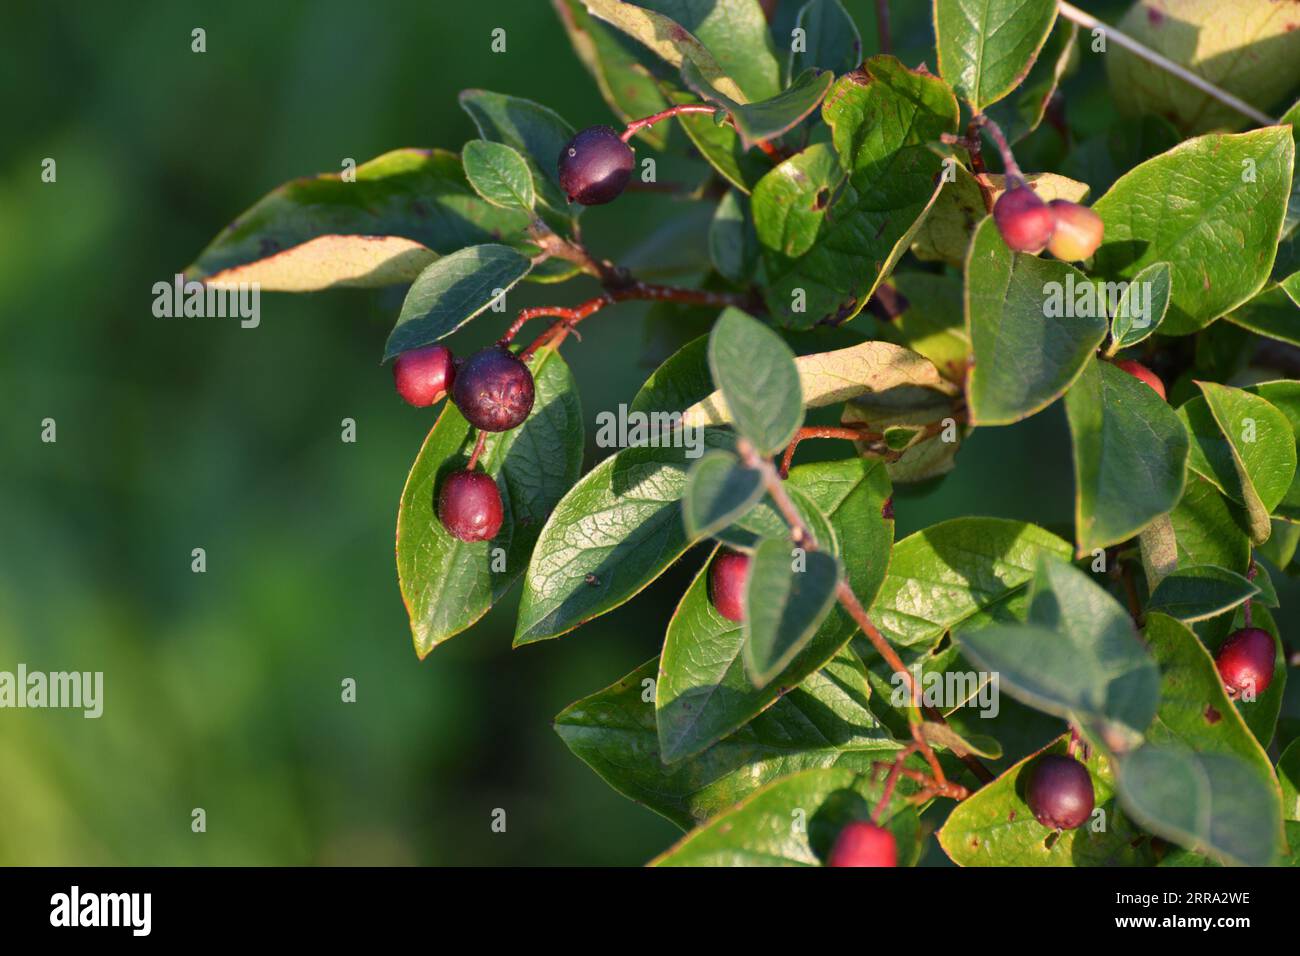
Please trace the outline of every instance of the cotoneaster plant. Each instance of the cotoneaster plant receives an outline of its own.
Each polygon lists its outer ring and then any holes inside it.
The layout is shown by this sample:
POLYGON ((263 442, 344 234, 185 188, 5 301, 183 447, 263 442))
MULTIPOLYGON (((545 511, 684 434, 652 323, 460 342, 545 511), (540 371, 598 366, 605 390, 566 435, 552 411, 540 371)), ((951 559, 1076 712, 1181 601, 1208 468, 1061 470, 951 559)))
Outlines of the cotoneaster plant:
POLYGON ((397 149, 342 175, 291 182, 252 207, 200 255, 188 274, 211 285, 258 281, 265 291, 408 285, 383 354, 408 405, 445 403, 410 471, 398 513, 397 571, 419 658, 465 631, 521 580, 516 646, 562 637, 627 602, 679 560, 699 570, 665 623, 661 655, 560 713, 554 727, 573 752, 615 788, 688 831, 655 864, 912 865, 944 854, 961 865, 1267 864, 1298 860, 1296 721, 1279 721, 1290 654, 1272 619, 1274 572, 1294 573, 1300 522, 1295 430, 1300 424, 1300 266, 1293 108, 1274 119, 1300 85, 1300 40, 1277 3, 1143 0, 1114 28, 1067 3, 934 1, 930 21, 911 24, 934 48, 908 61, 892 56, 887 3, 877 3, 873 52, 840 1, 717 0, 706 18, 692 3, 553 0, 558 17, 621 128, 593 100, 581 132, 546 106, 518 96, 467 89, 459 99, 480 133, 460 151, 397 149), (681 345, 630 398, 630 411, 669 423, 660 440, 631 442, 582 473, 583 413, 562 352, 579 323, 636 299, 655 303, 658 316, 711 309, 711 332, 681 345), (971 431, 1009 425, 1060 406, 1074 456, 1073 528, 972 515, 925 526, 926 488, 956 469, 971 431), (690 152, 699 178, 674 198, 712 206, 708 254, 694 283, 659 285, 587 248, 577 224, 587 205, 616 217, 626 191, 654 183, 652 158, 690 152), (520 281, 583 286, 560 305, 519 309, 493 346, 457 361, 445 341, 469 321, 483 324, 520 281), (1090 137, 1071 121, 1071 83, 1110 82, 1100 121, 1090 137), (839 450, 832 460, 794 466, 795 451, 814 438, 839 450), (1160 26, 1171 22, 1220 44, 1190 52, 1160 26), (1202 74, 1230 46, 1243 70, 1202 74), (924 529, 895 542, 896 509, 924 529))

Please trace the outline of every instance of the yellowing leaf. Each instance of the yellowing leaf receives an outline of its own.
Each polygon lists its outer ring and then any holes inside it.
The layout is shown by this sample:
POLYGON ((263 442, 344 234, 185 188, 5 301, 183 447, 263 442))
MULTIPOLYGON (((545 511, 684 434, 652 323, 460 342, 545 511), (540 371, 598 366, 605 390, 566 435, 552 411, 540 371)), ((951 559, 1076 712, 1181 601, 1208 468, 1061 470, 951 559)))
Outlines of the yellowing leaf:
POLYGON ((419 242, 397 236, 324 235, 262 259, 229 268, 215 274, 205 280, 208 286, 226 288, 242 283, 258 283, 263 291, 303 292, 342 287, 377 287, 412 281, 438 256, 419 242))
MULTIPOLYGON (((846 401, 866 394, 884 391, 901 386, 915 386, 954 394, 954 387, 942 379, 932 363, 919 354, 888 342, 870 341, 840 350, 797 357, 795 361, 799 371, 805 407, 818 407, 846 401)), ((718 425, 728 423, 732 418, 720 390, 687 409, 683 415, 683 424, 690 426, 718 425)))

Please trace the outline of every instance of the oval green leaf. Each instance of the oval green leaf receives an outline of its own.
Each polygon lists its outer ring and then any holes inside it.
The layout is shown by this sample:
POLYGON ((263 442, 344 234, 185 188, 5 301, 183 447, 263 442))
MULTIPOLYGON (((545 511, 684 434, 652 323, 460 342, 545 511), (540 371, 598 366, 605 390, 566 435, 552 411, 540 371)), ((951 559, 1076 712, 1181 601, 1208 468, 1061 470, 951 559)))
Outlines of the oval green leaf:
POLYGON ((1063 394, 1078 377, 1106 335, 1108 323, 1099 307, 1086 308, 1074 316, 1077 294, 1093 288, 1087 277, 1066 263, 1011 252, 1002 239, 991 216, 979 225, 971 244, 966 267, 966 319, 974 356, 968 387, 972 423, 979 426, 1011 424, 1044 409, 1063 394))
POLYGON ((535 201, 535 194, 532 175, 524 158, 510 146, 485 140, 471 140, 462 149, 462 160, 467 178, 477 193, 493 205, 531 212, 535 201))
POLYGON ((739 433, 751 442, 762 456, 772 455, 785 448, 803 421, 803 407, 799 373, 789 346, 774 331, 738 309, 728 307, 718 319, 710 335, 708 357, 713 379, 723 394, 739 433))
POLYGON ((531 266, 530 260, 510 247, 496 244, 486 244, 466 248, 435 261, 422 272, 408 291, 396 324, 385 345, 384 360, 391 359, 405 351, 430 344, 450 334, 472 318, 487 309, 527 274, 531 266))
POLYGON ((1065 407, 1073 444, 1076 487, 1076 537, 1080 555, 1130 539, 1150 522, 1173 509, 1183 493, 1189 446, 1188 436, 1176 413, 1145 383, 1107 362, 1091 359, 1065 397, 1065 407))

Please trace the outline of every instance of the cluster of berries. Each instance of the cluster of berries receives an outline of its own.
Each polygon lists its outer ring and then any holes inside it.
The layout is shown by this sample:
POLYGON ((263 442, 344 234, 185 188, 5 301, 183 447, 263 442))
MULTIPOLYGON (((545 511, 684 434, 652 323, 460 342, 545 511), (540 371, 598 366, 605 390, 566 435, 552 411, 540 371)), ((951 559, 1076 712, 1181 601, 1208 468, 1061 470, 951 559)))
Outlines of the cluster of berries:
MULTIPOLYGON (((456 360, 447 346, 437 344, 403 353, 392 367, 398 394, 411 405, 421 407, 432 405, 449 393, 454 404, 470 424, 484 432, 503 432, 517 427, 528 417, 535 400, 534 378, 525 363, 501 345, 490 346, 461 361, 456 360)), ((452 472, 444 479, 437 496, 437 515, 448 532, 458 539, 468 542, 491 540, 500 529, 503 519, 503 502, 495 480, 487 473, 470 468, 452 472)))

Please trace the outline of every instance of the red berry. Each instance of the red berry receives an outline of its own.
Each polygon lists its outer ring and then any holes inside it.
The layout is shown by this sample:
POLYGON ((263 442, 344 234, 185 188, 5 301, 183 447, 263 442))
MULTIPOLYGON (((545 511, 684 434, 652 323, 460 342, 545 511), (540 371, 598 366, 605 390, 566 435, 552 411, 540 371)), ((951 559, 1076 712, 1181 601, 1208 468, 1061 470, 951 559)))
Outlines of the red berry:
POLYGON ((527 418, 535 399, 533 377, 526 365, 503 346, 491 346, 469 357, 456 372, 452 388, 452 399, 466 419, 477 428, 491 432, 506 431, 519 425, 527 418))
POLYGON ((1091 257, 1102 242, 1104 225, 1100 217, 1091 209, 1063 199, 1055 199, 1049 205, 1055 216, 1055 230, 1046 248, 1057 258, 1066 261, 1082 261, 1091 257))
POLYGON ((1055 216, 1051 208, 1045 203, 1026 185, 1018 185, 1005 191, 994 204, 993 214, 996 225, 1007 246, 1017 252, 1036 254, 1042 251, 1051 239, 1055 229, 1055 216))
POLYGON ((451 387, 455 372, 453 355, 446 346, 437 344, 408 351, 398 356, 393 366, 393 371, 396 388, 400 396, 412 406, 421 407, 432 405, 441 399, 451 387))
POLYGON ((463 541, 472 542, 489 540, 497 534, 503 522, 503 505, 497 485, 491 476, 482 471, 462 471, 451 472, 444 480, 438 496, 437 507, 439 519, 450 534, 463 541))
POLYGON ((712 603, 717 611, 724 617, 734 622, 742 622, 745 616, 745 589, 750 569, 751 559, 747 554, 729 551, 724 551, 715 558, 710 569, 710 586, 712 603))
POLYGON ((1114 364, 1118 368, 1137 378, 1151 387, 1162 399, 1166 399, 1166 391, 1162 381, 1155 373, 1145 366, 1135 360, 1118 360, 1114 364))
POLYGON ((897 846, 893 833, 867 821, 854 821, 842 829, 838 835, 829 856, 828 865, 832 867, 897 867, 897 846))
POLYGON ((619 133, 607 126, 594 126, 578 132, 563 148, 558 160, 559 181, 569 200, 585 205, 606 204, 618 197, 624 190, 631 176, 634 164, 634 152, 621 138, 619 133))
POLYGON ((1276 647, 1273 637, 1267 631, 1252 627, 1239 630, 1230 635, 1221 647, 1216 657, 1216 665, 1228 691, 1234 697, 1245 694, 1252 700, 1265 692, 1273 678, 1276 656, 1276 647))
POLYGON ((1035 817, 1042 825, 1054 829, 1074 829, 1086 822, 1094 809, 1095 797, 1092 781, 1086 768, 1072 757, 1051 753, 1039 759, 1032 769, 1026 792, 1026 801, 1035 817))

